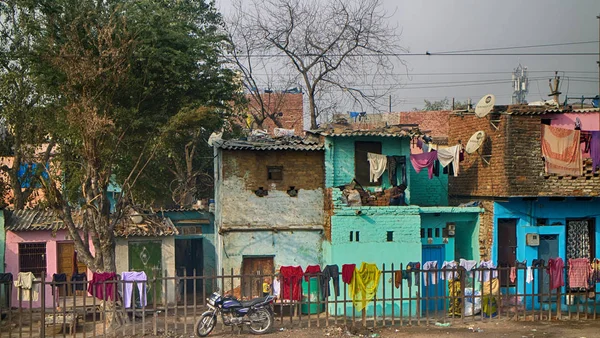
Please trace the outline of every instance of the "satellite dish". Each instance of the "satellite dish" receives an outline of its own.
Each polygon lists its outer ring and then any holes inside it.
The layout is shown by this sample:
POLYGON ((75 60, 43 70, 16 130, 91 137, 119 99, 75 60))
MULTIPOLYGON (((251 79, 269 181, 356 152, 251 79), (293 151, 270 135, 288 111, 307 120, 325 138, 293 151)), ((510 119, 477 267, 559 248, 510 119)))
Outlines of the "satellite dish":
POLYGON ((485 140, 486 135, 484 131, 477 131, 477 132, 473 134, 467 143, 465 150, 468 154, 471 154, 477 151, 481 146, 485 140))
POLYGON ((495 102, 495 96, 491 94, 488 94, 481 98, 477 104, 475 110, 475 115, 478 117, 484 117, 493 109, 495 102))

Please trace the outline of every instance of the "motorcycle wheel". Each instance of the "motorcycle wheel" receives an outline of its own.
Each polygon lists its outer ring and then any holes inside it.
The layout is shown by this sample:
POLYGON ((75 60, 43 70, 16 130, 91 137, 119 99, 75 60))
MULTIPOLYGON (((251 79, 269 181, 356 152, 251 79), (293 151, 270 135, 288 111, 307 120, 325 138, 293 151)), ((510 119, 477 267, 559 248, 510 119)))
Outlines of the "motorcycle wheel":
POLYGON ((269 331, 273 324, 273 318, 270 312, 266 308, 262 308, 255 311, 248 315, 249 319, 253 322, 249 326, 250 331, 254 334, 263 334, 269 331))
POLYGON ((198 337, 204 337, 211 333, 214 328, 216 325, 216 319, 211 311, 208 313, 203 313, 195 325, 195 329, 194 330, 195 332, 198 337))

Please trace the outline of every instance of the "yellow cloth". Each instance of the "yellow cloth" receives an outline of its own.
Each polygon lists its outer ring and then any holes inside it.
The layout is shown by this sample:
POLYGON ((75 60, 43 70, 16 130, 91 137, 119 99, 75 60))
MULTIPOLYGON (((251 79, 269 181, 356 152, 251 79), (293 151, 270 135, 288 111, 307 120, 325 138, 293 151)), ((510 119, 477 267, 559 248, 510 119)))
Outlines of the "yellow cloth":
POLYGON ((381 273, 375 264, 362 262, 360 269, 355 269, 352 279, 349 285, 349 293, 354 305, 357 310, 361 311, 366 307, 367 301, 372 299, 375 297, 377 290, 381 273))
POLYGON ((263 293, 269 293, 270 291, 270 287, 268 283, 264 282, 263 283, 262 285, 263 293))
POLYGON ((499 295, 500 293, 500 284, 498 278, 495 278, 483 283, 482 290, 482 294, 484 295, 488 295, 490 294, 495 295, 499 295))

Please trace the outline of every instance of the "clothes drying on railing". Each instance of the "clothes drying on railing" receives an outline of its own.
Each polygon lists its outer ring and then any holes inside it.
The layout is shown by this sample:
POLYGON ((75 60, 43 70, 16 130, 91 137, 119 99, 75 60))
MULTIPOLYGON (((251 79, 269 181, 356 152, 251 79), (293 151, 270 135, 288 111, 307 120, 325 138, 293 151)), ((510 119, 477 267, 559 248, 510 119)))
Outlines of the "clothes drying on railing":
POLYGON ((437 272, 429 272, 429 270, 437 270, 438 261, 428 261, 423 264, 422 269, 424 272, 424 276, 423 283, 424 281, 424 286, 428 286, 430 279, 431 281, 432 286, 433 285, 437 284, 437 272))
POLYGON ((548 261, 547 273, 548 272, 550 276, 550 289, 552 290, 564 286, 564 280, 563 275, 564 263, 562 258, 550 258, 548 261))
POLYGON ((0 284, 11 283, 13 282, 13 277, 12 273, 0 273, 0 284))
POLYGON ((305 276, 304 277, 305 281, 309 281, 309 277, 315 277, 310 275, 316 275, 321 273, 321 267, 318 265, 310 265, 308 266, 307 266, 304 272, 305 276))
POLYGON ((568 268, 569 288, 578 288, 589 289, 589 282, 592 276, 593 271, 588 258, 576 258, 574 259, 568 259, 568 268))
POLYGON ((17 297, 18 300, 27 301, 38 301, 39 297, 39 292, 40 284, 35 282, 35 277, 33 273, 29 272, 18 272, 17 278, 14 282, 14 286, 18 288, 17 297))
POLYGON ((87 277, 86 273, 75 273, 77 274, 73 274, 71 278, 71 282, 73 290, 85 290, 85 282, 87 281, 87 277))
POLYGON ((53 274, 52 285, 52 295, 56 294, 55 293, 55 289, 59 289, 59 288, 65 292, 66 292, 67 288, 67 283, 66 285, 67 279, 67 275, 64 273, 59 273, 57 274, 53 274))
POLYGON ((412 280, 414 274, 415 279, 414 280, 414 284, 415 286, 419 286, 420 277, 419 275, 419 271, 421 267, 420 263, 418 262, 409 262, 406 267, 406 269, 404 273, 403 274, 403 279, 407 279, 409 287, 412 283, 413 279, 412 280))
POLYGON ((489 261, 480 261, 479 266, 480 269, 487 269, 487 271, 480 271, 479 274, 479 278, 478 278, 481 283, 481 281, 485 282, 488 281, 493 278, 497 278, 498 274, 498 270, 497 272, 496 267, 494 264, 491 260, 487 260, 489 261))
POLYGON ((447 270, 442 272, 441 277, 442 280, 453 280, 458 278, 459 276, 458 272, 456 271, 457 267, 457 265, 455 261, 444 261, 441 268, 443 270, 447 270))
POLYGON ((373 299, 377 292, 381 271, 377 268, 376 264, 362 262, 360 269, 355 269, 354 274, 349 289, 349 294, 353 301, 354 306, 358 311, 362 311, 366 307, 367 301, 373 299))
POLYGON ((87 292, 99 299, 104 300, 109 300, 114 301, 116 297, 115 282, 113 282, 116 278, 116 274, 112 272, 108 272, 104 273, 94 273, 91 281, 89 282, 87 292))
POLYGON ((346 284, 350 284, 356 268, 356 264, 344 264, 342 267, 342 281, 346 284))
POLYGON ((283 266, 280 268, 281 288, 281 298, 289 300, 300 300, 300 294, 301 282, 304 272, 300 266, 283 266))
POLYGON ((476 268, 477 264, 477 261, 473 260, 468 260, 461 258, 459 261, 459 266, 464 268, 467 272, 469 272, 475 268, 476 268))
POLYGON ((143 271, 136 272, 136 271, 121 272, 121 278, 124 283, 123 294, 123 302, 125 308, 130 308, 132 304, 133 292, 133 284, 135 283, 137 287, 140 297, 140 306, 145 307, 147 304, 146 290, 147 288, 147 274, 143 271))
POLYGON ((330 279, 333 279, 333 283, 334 291, 337 298, 340 294, 339 289, 339 269, 338 265, 328 265, 324 267, 320 280, 321 294, 325 297, 329 297, 331 293, 330 292, 330 279))

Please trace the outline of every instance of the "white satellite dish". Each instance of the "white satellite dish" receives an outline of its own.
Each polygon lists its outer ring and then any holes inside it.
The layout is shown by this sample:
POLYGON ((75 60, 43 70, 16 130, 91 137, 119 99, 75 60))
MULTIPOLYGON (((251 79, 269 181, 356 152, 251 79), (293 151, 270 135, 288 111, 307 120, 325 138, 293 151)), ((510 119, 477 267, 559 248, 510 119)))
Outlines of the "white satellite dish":
POLYGON ((485 140, 486 135, 484 131, 477 131, 477 132, 473 134, 469 140, 466 145, 465 150, 468 154, 471 154, 477 151, 481 146, 485 140))
POLYGON ((481 98, 477 104, 475 110, 475 115, 478 117, 484 117, 493 109, 495 102, 495 96, 491 94, 488 94, 481 98))

